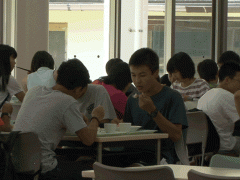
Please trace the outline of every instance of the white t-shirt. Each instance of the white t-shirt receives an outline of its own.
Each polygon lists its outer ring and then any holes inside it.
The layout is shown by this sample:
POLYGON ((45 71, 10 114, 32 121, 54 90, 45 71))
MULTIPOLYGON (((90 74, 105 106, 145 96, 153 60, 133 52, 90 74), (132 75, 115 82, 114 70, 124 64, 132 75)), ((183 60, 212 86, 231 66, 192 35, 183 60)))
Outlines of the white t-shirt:
MULTIPOLYGON (((13 95, 17 94, 21 92, 22 92, 22 90, 18 84, 16 80, 13 76, 10 75, 9 80, 9 82, 7 86, 6 87, 6 91, 4 92, 0 91, 0 105, 8 95, 9 92, 10 96, 7 101, 10 101, 13 95)), ((0 84, 2 84, 2 78, 0 78, 0 84)))
POLYGON ((17 117, 13 131, 31 132, 35 132, 38 136, 41 143, 42 157, 42 173, 50 171, 56 167, 57 163, 56 155, 54 151, 67 130, 72 133, 74 133, 79 130, 87 126, 85 123, 79 110, 79 103, 72 97, 62 92, 51 88, 47 88, 43 86, 36 86, 29 90, 25 97, 17 117))
POLYGON ((105 111, 105 115, 103 119, 111 119, 111 120, 117 117, 112 103, 108 93, 106 89, 102 86, 97 85, 93 84, 88 84, 88 87, 86 92, 82 97, 78 99, 78 101, 80 104, 80 111, 90 120, 92 116, 91 117, 92 110, 100 105, 102 105, 105 111))
POLYGON ((234 126, 236 121, 240 119, 236 109, 234 99, 234 95, 230 92, 221 88, 214 88, 210 90, 204 95, 199 99, 197 108, 203 111, 208 115, 216 129, 219 135, 220 139, 220 149, 218 150, 232 150, 236 143, 236 139, 232 134, 234 130, 234 126))
POLYGON ((57 84, 53 76, 54 70, 51 69, 47 67, 41 67, 35 72, 28 75, 27 82, 27 86, 28 90, 35 86, 41 86, 52 87, 57 84))

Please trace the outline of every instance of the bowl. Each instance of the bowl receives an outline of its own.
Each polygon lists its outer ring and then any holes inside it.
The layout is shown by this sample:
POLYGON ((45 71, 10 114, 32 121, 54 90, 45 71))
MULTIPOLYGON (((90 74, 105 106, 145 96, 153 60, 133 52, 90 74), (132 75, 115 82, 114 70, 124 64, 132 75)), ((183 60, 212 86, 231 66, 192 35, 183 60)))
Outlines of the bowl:
POLYGON ((143 126, 131 126, 130 131, 131 132, 135 132, 143 126))

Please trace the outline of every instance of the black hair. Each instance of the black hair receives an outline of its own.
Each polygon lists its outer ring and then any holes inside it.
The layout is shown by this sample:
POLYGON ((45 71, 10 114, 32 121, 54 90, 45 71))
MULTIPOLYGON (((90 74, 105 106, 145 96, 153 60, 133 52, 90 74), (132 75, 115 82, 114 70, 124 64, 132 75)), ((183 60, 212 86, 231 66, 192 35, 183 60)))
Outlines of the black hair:
POLYGON ((182 78, 194 78, 195 72, 195 66, 193 61, 189 55, 187 53, 183 52, 178 52, 180 53, 176 53, 172 58, 171 57, 167 64, 167 69, 168 73, 174 73, 176 70, 180 72, 182 76, 182 78))
POLYGON ((118 64, 118 63, 122 63, 124 61, 119 58, 114 58, 112 59, 111 59, 107 62, 105 68, 106 68, 106 72, 108 75, 111 69, 112 68, 118 64))
POLYGON ((87 69, 84 65, 80 60, 75 58, 76 59, 71 59, 62 63, 59 68, 58 71, 57 83, 67 88, 68 90, 72 90, 77 87, 81 87, 83 88, 87 86, 87 84, 91 83, 89 73, 87 69))
POLYGON ((2 80, 1 91, 5 91, 6 89, 6 87, 9 81, 9 78, 11 74, 11 70, 10 57, 12 56, 14 59, 17 58, 17 54, 16 50, 12 47, 8 45, 0 44, 0 77, 2 77, 2 80))
MULTIPOLYGON (((140 66, 145 65, 149 67, 152 73, 155 73, 158 69, 159 71, 159 58, 156 52, 149 48, 142 48, 134 52, 130 58, 129 62, 129 66, 140 66)), ((160 82, 160 77, 158 76, 157 80, 160 82)))
POLYGON ((53 58, 48 52, 44 51, 37 51, 34 55, 32 59, 31 66, 31 72, 35 72, 36 71, 41 67, 47 67, 51 69, 54 69, 54 60, 53 58))
POLYGON ((122 63, 118 63, 118 65, 113 67, 112 68, 110 71, 108 76, 102 77, 99 80, 105 83, 106 84, 111 84, 115 85, 117 89, 122 90, 120 91, 124 90, 127 85, 132 82, 130 70, 128 64, 124 62, 120 62, 122 63))
POLYGON ((240 57, 236 52, 232 51, 227 51, 225 52, 219 57, 218 62, 219 63, 223 64, 230 61, 233 61, 237 63, 240 63, 240 57))
POLYGON ((215 80, 216 78, 216 76, 218 72, 218 67, 215 61, 214 61, 210 59, 205 59, 207 60, 204 60, 198 64, 197 70, 200 77, 201 78, 207 81, 208 82, 212 80, 215 80))
POLYGON ((221 66, 221 67, 219 71, 219 82, 221 82, 227 77, 231 78, 232 79, 234 78, 237 72, 240 72, 240 64, 232 61, 225 63, 221 66))
POLYGON ((164 74, 166 75, 163 75, 160 79, 161 84, 166 84, 166 86, 170 87, 171 85, 171 83, 169 79, 168 74, 164 74))

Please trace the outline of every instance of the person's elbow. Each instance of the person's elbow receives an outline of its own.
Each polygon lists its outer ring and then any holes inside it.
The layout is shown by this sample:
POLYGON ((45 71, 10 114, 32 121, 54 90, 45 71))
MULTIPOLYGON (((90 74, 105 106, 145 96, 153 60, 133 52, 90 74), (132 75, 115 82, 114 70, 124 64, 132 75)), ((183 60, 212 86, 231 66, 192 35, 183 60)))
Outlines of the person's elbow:
POLYGON ((174 142, 176 142, 180 140, 182 135, 182 131, 183 130, 179 129, 175 131, 174 134, 173 133, 171 137, 168 137, 174 142))
POLYGON ((95 135, 91 133, 88 131, 88 128, 84 128, 80 130, 76 132, 76 133, 78 137, 84 145, 89 146, 90 146, 95 142, 96 136, 97 135, 93 136, 95 135))

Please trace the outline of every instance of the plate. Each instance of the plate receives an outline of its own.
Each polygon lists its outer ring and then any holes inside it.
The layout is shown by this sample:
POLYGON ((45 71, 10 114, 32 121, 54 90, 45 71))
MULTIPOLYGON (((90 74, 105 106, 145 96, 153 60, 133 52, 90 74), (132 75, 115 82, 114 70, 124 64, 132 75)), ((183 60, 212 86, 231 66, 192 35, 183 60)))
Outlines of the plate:
POLYGON ((118 132, 110 133, 102 132, 98 132, 97 135, 97 137, 110 136, 118 136, 128 134, 125 132, 118 132))
POLYGON ((138 134, 151 134, 156 132, 159 130, 138 130, 134 132, 130 132, 126 134, 129 134, 133 135, 138 134))

